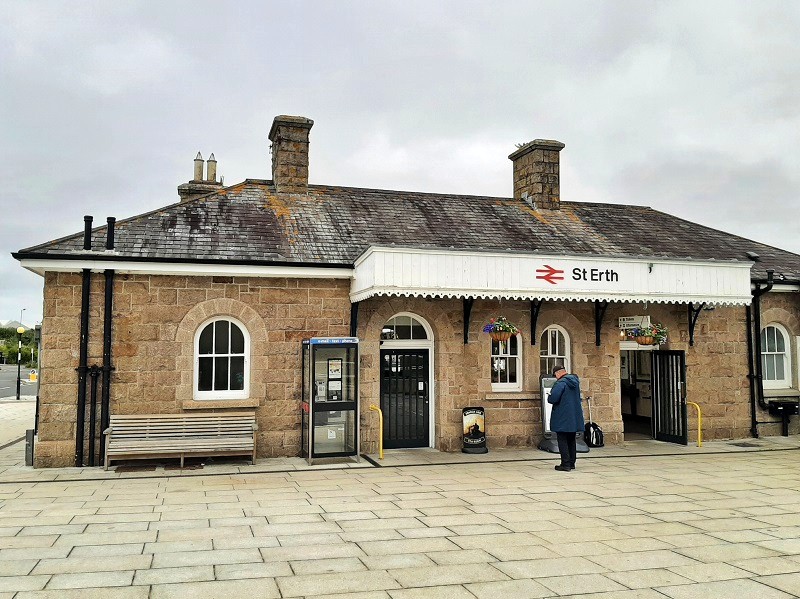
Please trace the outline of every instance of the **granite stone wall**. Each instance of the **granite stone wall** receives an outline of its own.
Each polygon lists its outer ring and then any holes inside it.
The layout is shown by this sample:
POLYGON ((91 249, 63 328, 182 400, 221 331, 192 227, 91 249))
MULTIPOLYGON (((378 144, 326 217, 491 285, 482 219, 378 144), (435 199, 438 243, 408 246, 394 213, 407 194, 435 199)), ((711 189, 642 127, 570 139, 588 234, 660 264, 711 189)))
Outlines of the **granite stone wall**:
MULTIPOLYGON (((665 348, 685 351, 687 368, 687 399, 702 406, 704 439, 749 438, 751 425, 744 307, 721 307, 700 313, 691 347, 685 305, 610 303, 602 322, 599 347, 595 343, 594 303, 588 302, 544 302, 536 325, 535 344, 531 344, 530 302, 476 300, 471 313, 468 344, 463 343, 463 308, 461 300, 383 297, 362 301, 359 307, 361 452, 376 453, 378 440, 377 415, 367 408, 380 402, 380 331, 386 321, 400 312, 412 313, 428 322, 433 333, 433 428, 436 448, 445 451, 461 450, 461 408, 479 405, 485 407, 489 448, 536 446, 542 438, 539 347, 542 330, 551 325, 559 325, 570 335, 572 371, 581 378, 584 395, 591 395, 594 420, 602 426, 608 445, 623 442, 618 317, 645 314, 667 326, 671 334, 665 348), (480 330, 491 317, 503 315, 521 327, 523 384, 521 392, 492 392, 490 338, 480 330)), ((350 321, 349 280, 337 280, 145 275, 117 275, 114 289, 111 403, 112 414, 171 413, 199 410, 254 410, 259 422, 258 457, 298 456, 300 443, 301 340, 313 336, 348 336, 350 321), (251 338, 250 398, 236 401, 197 401, 193 400, 194 335, 204 322, 215 316, 232 316, 244 324, 251 338)), ((80 273, 48 273, 45 278, 39 434, 35 463, 37 467, 74 465, 81 286, 80 273)), ((797 377, 797 337, 800 333, 800 294, 769 294, 763 300, 763 323, 780 322, 792 335, 793 369, 797 377)), ((94 273, 91 287, 89 365, 102 363, 102 331, 103 275, 94 273)), ((696 439, 697 414, 689 409, 690 443, 696 439)), ((760 426, 760 434, 780 434, 778 424, 760 426)), ((758 420, 776 420, 760 410, 758 420)))

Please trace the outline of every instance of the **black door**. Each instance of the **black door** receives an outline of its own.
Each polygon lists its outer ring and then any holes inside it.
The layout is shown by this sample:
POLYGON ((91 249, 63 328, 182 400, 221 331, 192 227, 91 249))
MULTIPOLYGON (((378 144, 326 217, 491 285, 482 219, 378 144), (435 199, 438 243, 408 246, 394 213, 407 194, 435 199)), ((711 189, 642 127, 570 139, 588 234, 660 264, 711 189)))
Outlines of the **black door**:
POLYGON ((653 438, 659 440, 688 445, 687 419, 687 411, 685 389, 686 372, 685 361, 685 353, 681 351, 664 350, 651 352, 651 381, 653 408, 652 415, 653 438))
POLYGON ((429 410, 428 381, 429 369, 428 350, 412 349, 382 349, 380 353, 381 357, 381 409, 383 413, 383 440, 385 448, 429 447, 429 410))

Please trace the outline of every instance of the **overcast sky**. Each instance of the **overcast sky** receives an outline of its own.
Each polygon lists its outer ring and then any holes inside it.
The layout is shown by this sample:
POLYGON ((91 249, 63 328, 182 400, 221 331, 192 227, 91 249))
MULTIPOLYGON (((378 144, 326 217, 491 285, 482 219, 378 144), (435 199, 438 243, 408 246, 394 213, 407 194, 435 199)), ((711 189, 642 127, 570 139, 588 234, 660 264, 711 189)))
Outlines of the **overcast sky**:
POLYGON ((22 269, 9 252, 82 230, 85 213, 101 225, 109 215, 120 219, 176 202, 176 185, 191 179, 194 154, 214 152, 226 184, 270 176, 267 133, 275 114, 312 117, 310 175, 311 183, 422 191, 511 196, 511 163, 507 158, 517 144, 539 137, 562 140, 561 200, 639 204, 800 253, 800 2, 520 1, 277 2, 173 1, 36 2, 0 0, 0 290, 0 320, 18 319, 24 307, 26 325, 42 319, 42 278, 22 269))

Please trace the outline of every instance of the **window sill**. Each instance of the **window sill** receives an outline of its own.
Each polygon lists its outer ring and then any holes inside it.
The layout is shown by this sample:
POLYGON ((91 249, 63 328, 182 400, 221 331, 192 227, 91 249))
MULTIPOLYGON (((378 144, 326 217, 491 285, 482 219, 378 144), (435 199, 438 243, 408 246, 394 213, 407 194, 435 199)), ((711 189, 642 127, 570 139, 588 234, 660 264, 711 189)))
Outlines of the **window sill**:
POLYGON ((488 401, 499 400, 537 400, 540 398, 538 393, 536 394, 524 391, 505 391, 501 392, 492 392, 486 393, 484 399, 488 401))
POLYGON ((781 389, 764 389, 764 399, 777 398, 796 397, 800 397, 800 390, 796 389, 788 388, 781 389))
POLYGON ((240 408, 256 408, 260 406, 258 398, 248 398, 250 399, 228 400, 224 399, 216 400, 188 400, 181 403, 184 410, 202 409, 240 408))

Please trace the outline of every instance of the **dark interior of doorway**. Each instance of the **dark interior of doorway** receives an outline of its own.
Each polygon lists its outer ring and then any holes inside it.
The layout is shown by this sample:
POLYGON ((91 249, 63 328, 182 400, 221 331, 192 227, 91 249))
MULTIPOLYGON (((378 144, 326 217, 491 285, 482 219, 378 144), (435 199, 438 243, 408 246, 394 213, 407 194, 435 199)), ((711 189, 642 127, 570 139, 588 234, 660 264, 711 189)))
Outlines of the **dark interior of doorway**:
POLYGON ((621 402, 624 437, 626 441, 653 438, 652 427, 652 409, 651 356, 649 351, 641 350, 622 350, 621 355, 621 402))

